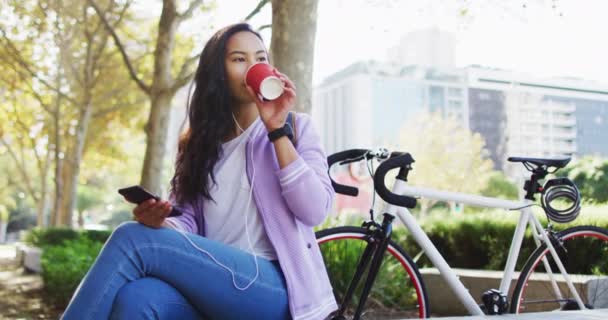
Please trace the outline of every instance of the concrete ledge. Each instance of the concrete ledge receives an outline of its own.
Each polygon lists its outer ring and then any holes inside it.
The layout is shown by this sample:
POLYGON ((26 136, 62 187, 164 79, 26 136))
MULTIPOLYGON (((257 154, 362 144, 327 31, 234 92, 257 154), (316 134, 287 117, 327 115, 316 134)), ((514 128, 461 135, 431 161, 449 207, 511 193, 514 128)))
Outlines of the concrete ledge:
POLYGON ((16 257, 18 262, 22 263, 23 267, 28 271, 37 273, 41 273, 42 271, 40 262, 42 253, 42 249, 35 247, 31 247, 24 244, 19 244, 17 247, 17 255, 16 257))
MULTIPOLYGON (((436 268, 424 268, 420 270, 427 289, 430 307, 431 312, 433 316, 441 316, 468 315, 467 311, 448 285, 441 276, 436 268)), ((469 291, 478 304, 481 304, 481 296, 486 290, 499 287, 503 275, 502 271, 477 270, 465 269, 453 269, 463 284, 469 291)), ((608 278, 599 279, 593 276, 575 275, 571 279, 580 290, 585 290, 588 292, 593 292, 593 290, 608 290, 608 278)), ((543 297, 545 292, 551 286, 548 283, 549 277, 543 274, 534 274, 530 280, 526 289, 527 296, 533 298, 536 296, 543 297)), ((509 304, 515 286, 520 273, 515 271, 511 284, 510 291, 508 292, 509 304)), ((558 282, 560 288, 564 293, 569 291, 565 282, 559 274, 558 282)), ((602 308, 608 308, 608 301, 594 301, 593 304, 602 308)), ((529 308, 528 310, 532 312, 541 310, 534 310, 529 308)))

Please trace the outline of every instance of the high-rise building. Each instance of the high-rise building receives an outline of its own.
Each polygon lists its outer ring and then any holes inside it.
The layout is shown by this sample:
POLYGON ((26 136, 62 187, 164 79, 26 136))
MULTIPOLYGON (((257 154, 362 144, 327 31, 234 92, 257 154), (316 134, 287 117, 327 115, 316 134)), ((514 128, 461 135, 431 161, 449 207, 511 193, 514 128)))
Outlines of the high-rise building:
POLYGON ((608 87, 576 79, 540 79, 508 71, 485 68, 475 66, 464 68, 441 68, 387 64, 371 61, 356 63, 326 79, 314 92, 313 114, 321 127, 323 141, 328 153, 355 147, 364 147, 394 143, 402 126, 421 112, 437 112, 458 120, 463 126, 481 134, 486 141, 486 146, 497 169, 505 169, 507 156, 526 156, 547 157, 595 155, 608 156, 608 87))
POLYGON ((436 112, 457 119, 464 127, 468 127, 468 99, 465 74, 463 69, 448 69, 442 70, 416 66, 406 66, 368 61, 354 64, 326 79, 313 93, 313 117, 319 125, 324 145, 328 153, 355 147, 369 147, 394 143, 399 135, 399 130, 407 120, 415 118, 417 114, 424 112, 436 112))
POLYGON ((592 154, 608 157, 608 145, 602 142, 608 140, 608 126, 605 122, 608 112, 608 87, 577 79, 541 79, 508 71, 474 67, 468 67, 467 72, 469 92, 471 129, 482 134, 486 139, 487 145, 498 168, 504 169, 504 161, 499 161, 513 155, 544 157, 577 156, 592 154))

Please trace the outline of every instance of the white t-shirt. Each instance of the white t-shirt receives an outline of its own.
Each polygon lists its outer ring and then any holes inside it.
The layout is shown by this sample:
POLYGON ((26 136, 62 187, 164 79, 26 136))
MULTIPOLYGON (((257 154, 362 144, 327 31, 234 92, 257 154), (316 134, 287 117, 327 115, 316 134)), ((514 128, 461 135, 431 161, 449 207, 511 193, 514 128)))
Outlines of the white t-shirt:
POLYGON ((215 185, 209 176, 210 195, 215 201, 205 200, 203 206, 203 210, 205 217, 206 236, 210 239, 224 243, 270 260, 277 260, 276 252, 268 238, 254 200, 253 194, 250 195, 250 183, 246 173, 246 148, 248 137, 256 127, 262 125, 259 116, 241 135, 221 145, 223 150, 214 169, 216 183, 215 185), (254 251, 252 252, 248 240, 247 231, 254 251), (248 225, 246 230, 245 224, 246 220, 248 225))

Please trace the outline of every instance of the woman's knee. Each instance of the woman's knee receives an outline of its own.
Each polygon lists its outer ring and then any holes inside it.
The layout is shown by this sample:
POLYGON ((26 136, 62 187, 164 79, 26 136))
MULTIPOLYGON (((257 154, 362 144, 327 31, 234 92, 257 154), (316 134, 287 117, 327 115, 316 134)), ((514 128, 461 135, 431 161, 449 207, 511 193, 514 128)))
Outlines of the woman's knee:
POLYGON ((177 290, 167 283, 159 279, 150 277, 146 277, 128 283, 120 289, 114 301, 111 316, 112 319, 176 319, 176 316, 180 319, 198 319, 200 317, 196 310, 177 290))
POLYGON ((153 312, 147 307, 147 299, 143 296, 147 293, 142 286, 146 282, 142 279, 130 282, 123 286, 118 292, 113 303, 111 315, 111 319, 129 319, 146 318, 146 313, 150 313, 149 315, 153 316, 153 312))
POLYGON ((152 229, 138 222, 134 221, 127 221, 122 223, 117 227, 115 229, 110 236, 109 241, 116 241, 123 242, 123 241, 142 234, 151 231, 152 229))

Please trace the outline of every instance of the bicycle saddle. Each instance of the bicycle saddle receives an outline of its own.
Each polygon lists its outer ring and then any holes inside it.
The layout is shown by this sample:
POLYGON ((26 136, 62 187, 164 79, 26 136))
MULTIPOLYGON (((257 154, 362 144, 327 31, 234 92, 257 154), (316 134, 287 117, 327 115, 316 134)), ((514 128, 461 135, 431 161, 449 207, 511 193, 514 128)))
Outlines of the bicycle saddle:
POLYGON ((559 169, 564 167, 570 162, 571 158, 552 159, 542 158, 515 157, 509 157, 507 161, 513 162, 530 163, 539 166, 554 167, 559 169))

